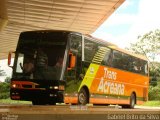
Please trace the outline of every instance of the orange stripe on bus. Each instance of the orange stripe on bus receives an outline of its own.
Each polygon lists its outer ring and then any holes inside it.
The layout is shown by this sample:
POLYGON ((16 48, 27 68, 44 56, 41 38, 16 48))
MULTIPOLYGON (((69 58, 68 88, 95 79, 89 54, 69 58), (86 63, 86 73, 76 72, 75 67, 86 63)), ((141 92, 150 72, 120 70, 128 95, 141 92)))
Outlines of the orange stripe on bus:
POLYGON ((30 85, 36 84, 39 85, 37 83, 26 81, 12 81, 12 84, 17 84, 30 85))
POLYGON ((115 99, 111 99, 99 98, 90 98, 90 103, 95 104, 129 104, 130 101, 128 100, 121 99, 119 100, 115 99))
MULTIPOLYGON (((129 100, 125 99, 118 99, 120 100, 116 99, 112 99, 100 98, 90 98, 90 103, 93 104, 130 104, 130 100, 128 99, 129 100)), ((64 97, 64 103, 76 103, 77 105, 78 101, 78 98, 76 97, 64 97)), ((138 104, 143 104, 144 102, 145 101, 141 101, 137 100, 137 104, 140 105, 138 104)))

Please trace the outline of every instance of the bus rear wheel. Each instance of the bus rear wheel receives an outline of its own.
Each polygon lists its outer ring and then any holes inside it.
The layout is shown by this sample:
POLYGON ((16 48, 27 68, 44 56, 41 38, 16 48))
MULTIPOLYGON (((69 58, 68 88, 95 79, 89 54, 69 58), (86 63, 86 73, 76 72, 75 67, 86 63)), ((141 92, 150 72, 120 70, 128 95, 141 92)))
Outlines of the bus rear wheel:
POLYGON ((122 108, 127 108, 134 109, 134 107, 136 103, 136 97, 134 93, 132 93, 130 97, 130 104, 128 105, 122 105, 122 108))
POLYGON ((82 88, 79 93, 78 96, 78 103, 81 105, 86 105, 89 101, 89 97, 85 89, 83 88, 82 88))

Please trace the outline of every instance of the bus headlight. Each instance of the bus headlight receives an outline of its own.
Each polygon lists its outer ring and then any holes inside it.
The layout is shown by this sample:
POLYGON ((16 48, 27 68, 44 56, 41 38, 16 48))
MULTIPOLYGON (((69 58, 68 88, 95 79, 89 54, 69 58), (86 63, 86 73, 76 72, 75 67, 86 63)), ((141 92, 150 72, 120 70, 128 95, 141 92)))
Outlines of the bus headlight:
POLYGON ((50 86, 49 88, 51 89, 60 90, 64 90, 64 85, 59 85, 61 86, 52 86, 54 87, 50 86))
POLYGON ((16 88, 17 85, 16 84, 12 84, 12 88, 16 88))
POLYGON ((58 86, 54 86, 54 89, 59 89, 59 87, 58 86))
POLYGON ((20 84, 18 84, 12 83, 11 88, 20 88, 20 84))

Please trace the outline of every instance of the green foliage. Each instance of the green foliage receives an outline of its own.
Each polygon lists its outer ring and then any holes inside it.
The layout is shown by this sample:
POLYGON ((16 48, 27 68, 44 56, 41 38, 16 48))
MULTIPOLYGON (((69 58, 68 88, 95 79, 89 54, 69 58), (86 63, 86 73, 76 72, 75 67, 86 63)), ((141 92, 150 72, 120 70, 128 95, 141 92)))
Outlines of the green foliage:
POLYGON ((149 100, 160 100, 160 87, 159 89, 156 85, 156 87, 150 86, 149 91, 148 95, 149 93, 149 100))
POLYGON ((159 107, 160 105, 160 101, 158 100, 156 101, 148 101, 143 104, 143 106, 152 106, 153 107, 154 106, 159 107))
POLYGON ((24 101, 16 100, 12 100, 9 98, 7 99, 0 99, 0 103, 3 104, 17 104, 15 105, 20 104, 32 104, 32 102, 28 101, 24 101))
POLYGON ((160 51, 160 30, 156 29, 158 30, 152 31, 142 36, 140 36, 138 37, 138 41, 136 42, 137 43, 131 44, 130 48, 125 48, 133 52, 138 54, 145 55, 150 61, 154 61, 158 53, 159 55, 160 51))
POLYGON ((6 83, 10 83, 11 78, 10 77, 6 77, 5 80, 6 83))
POLYGON ((160 81, 160 63, 152 63, 156 66, 154 67, 150 67, 150 85, 155 86, 157 85, 157 81, 160 81))
POLYGON ((0 99, 5 99, 9 98, 9 96, 10 84, 5 82, 1 82, 3 83, 0 83, 0 99))
MULTIPOLYGON (((5 99, 9 98, 9 93, 10 87, 9 80, 10 82, 9 77, 7 77, 5 81, 7 82, 0 82, 0 99, 5 99)), ((6 73, 4 72, 5 71, 0 69, 0 76, 6 76, 6 73)))
POLYGON ((149 90, 148 97, 149 95, 149 100, 160 100, 160 82, 158 82, 157 86, 151 86, 150 85, 149 90))

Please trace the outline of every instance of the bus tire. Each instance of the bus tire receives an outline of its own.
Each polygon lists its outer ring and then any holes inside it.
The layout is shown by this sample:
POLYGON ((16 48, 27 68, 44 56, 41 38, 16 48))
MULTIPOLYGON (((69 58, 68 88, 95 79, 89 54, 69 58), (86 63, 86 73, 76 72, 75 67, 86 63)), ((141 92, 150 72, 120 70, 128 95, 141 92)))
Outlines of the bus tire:
POLYGON ((56 102, 55 101, 51 101, 51 100, 47 103, 50 105, 56 105, 56 102))
POLYGON ((78 96, 78 104, 82 105, 86 105, 89 101, 89 96, 84 88, 82 88, 79 93, 78 96))
POLYGON ((130 104, 128 105, 122 105, 122 108, 125 108, 134 109, 134 107, 136 103, 136 97, 134 93, 132 93, 130 97, 130 104))
POLYGON ((134 93, 133 92, 130 98, 130 108, 133 109, 134 109, 134 107, 136 103, 136 97, 134 93))
POLYGON ((45 105, 47 103, 45 101, 37 100, 32 100, 32 105, 45 105))

